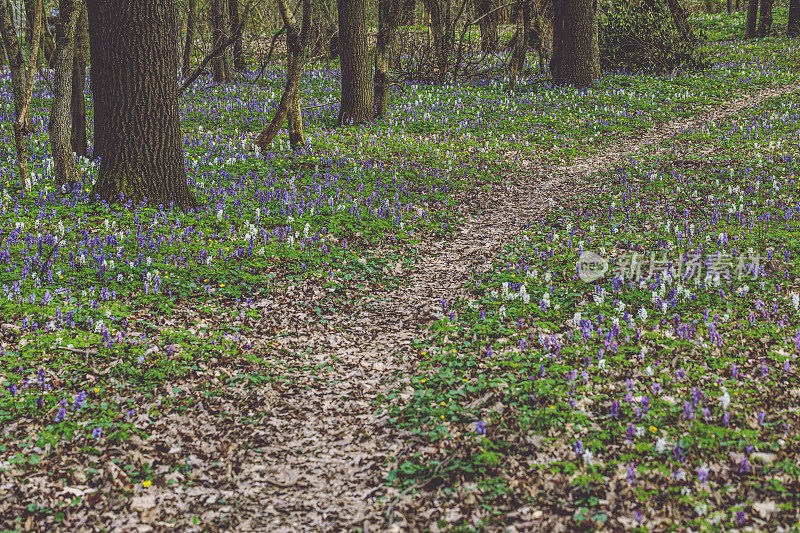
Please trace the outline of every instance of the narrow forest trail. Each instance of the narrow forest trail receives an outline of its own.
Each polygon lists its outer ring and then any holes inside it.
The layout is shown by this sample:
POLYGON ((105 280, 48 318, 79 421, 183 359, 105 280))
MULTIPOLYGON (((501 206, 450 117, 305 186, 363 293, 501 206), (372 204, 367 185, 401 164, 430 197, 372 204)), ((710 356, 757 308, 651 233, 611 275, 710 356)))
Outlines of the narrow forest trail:
MULTIPOLYGON (((552 198, 556 207, 580 191, 589 175, 621 165, 645 148, 652 155, 669 153, 671 136, 688 128, 736 114, 771 98, 800 89, 800 84, 790 84, 761 91, 699 114, 639 133, 619 136, 599 153, 575 163, 552 168, 532 164, 506 180, 497 180, 482 199, 480 213, 470 216, 450 241, 426 243, 423 256, 398 290, 362 296, 353 307, 321 319, 308 313, 314 302, 327 296, 313 289, 293 288, 287 304, 268 299, 260 303, 262 325, 256 329, 290 331, 278 339, 286 359, 287 381, 244 390, 234 399, 207 398, 175 421, 166 416, 150 428, 153 435, 144 446, 150 456, 177 453, 194 467, 193 487, 155 493, 153 506, 171 507, 179 521, 191 527, 185 516, 198 515, 202 524, 221 519, 237 531, 343 531, 349 527, 386 531, 385 509, 395 500, 402 501, 396 490, 385 486, 390 459, 401 455, 415 443, 375 413, 374 400, 403 384, 398 376, 410 374, 419 356, 414 347, 414 339, 424 338, 431 317, 442 301, 461 298, 472 269, 480 270, 496 249, 547 210, 552 198), (267 416, 248 426, 238 420, 266 409, 267 416), (158 442, 183 443, 174 450, 158 442)), ((146 521, 146 509, 126 516, 115 515, 117 526, 134 527, 146 521)), ((402 516, 395 514, 393 530, 402 531, 402 516)))
POLYGON ((479 215, 469 217, 450 241, 431 244, 408 278, 408 284, 391 293, 370 295, 359 304, 356 316, 336 316, 335 325, 308 324, 297 330, 293 344, 301 346, 312 338, 326 338, 328 342, 314 344, 313 353, 320 360, 336 361, 327 389, 315 391, 310 399, 300 384, 274 414, 275 431, 282 433, 283 446, 272 447, 272 454, 262 456, 264 473, 270 468, 284 469, 297 484, 285 487, 271 485, 259 498, 261 502, 275 507, 277 515, 257 526, 338 530, 347 525, 382 530, 386 528, 383 511, 396 494, 386 494, 384 462, 413 442, 402 439, 386 420, 374 414, 373 400, 397 386, 396 374, 407 371, 419 355, 412 350, 412 339, 425 336, 425 327, 442 300, 453 301, 461 296, 472 268, 480 269, 485 259, 491 261, 491 253, 547 209, 551 198, 558 205, 578 192, 585 177, 626 163, 634 155, 646 148, 652 156, 667 152, 672 148, 661 143, 686 129, 737 114, 766 100, 799 89, 800 84, 791 84, 761 91, 689 118, 674 121, 643 133, 623 135, 597 155, 575 163, 554 168, 529 166, 526 173, 499 180, 484 200, 486 206, 479 215), (320 326, 328 332, 339 329, 337 334, 319 332, 320 326), (292 402, 303 406, 296 410, 292 402))

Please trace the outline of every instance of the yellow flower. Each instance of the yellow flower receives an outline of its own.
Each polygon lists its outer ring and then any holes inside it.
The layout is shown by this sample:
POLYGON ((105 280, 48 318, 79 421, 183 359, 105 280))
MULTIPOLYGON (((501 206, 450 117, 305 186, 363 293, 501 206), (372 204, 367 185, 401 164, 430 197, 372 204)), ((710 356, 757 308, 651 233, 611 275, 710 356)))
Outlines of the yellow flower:
POLYGON ((557 408, 553 405, 547 406, 550 408, 548 409, 554 410, 557 408))
POLYGON ((649 429, 652 433, 656 433, 657 429, 656 427, 651 425, 649 428, 649 429))
POLYGON ((152 482, 151 480, 144 480, 142 484, 144 488, 148 488, 151 486, 152 482))
POLYGON ((93 389, 94 393, 99 394, 100 392, 100 388, 98 387, 96 387, 93 389))
POLYGON ((441 401, 441 405, 444 406, 446 406, 446 402, 445 401, 441 401))

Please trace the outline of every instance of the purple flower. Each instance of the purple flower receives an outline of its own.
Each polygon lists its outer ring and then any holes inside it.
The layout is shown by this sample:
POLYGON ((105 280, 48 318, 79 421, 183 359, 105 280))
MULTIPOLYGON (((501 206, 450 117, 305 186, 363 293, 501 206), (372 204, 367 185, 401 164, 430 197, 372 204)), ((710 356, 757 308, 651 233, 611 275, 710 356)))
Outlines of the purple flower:
POLYGON ((744 524, 745 516, 745 514, 743 510, 739 510, 738 512, 737 510, 736 516, 737 524, 741 526, 742 525, 744 524))
POLYGON ((481 420, 478 420, 476 424, 476 433, 479 435, 485 435, 486 431, 486 425, 485 421, 481 420))
POLYGON ((747 458, 748 457, 744 457, 740 463, 739 468, 739 473, 749 473, 751 469, 751 466, 747 458))
POLYGON ((627 466, 627 482, 631 485, 637 484, 636 483, 636 474, 635 467, 634 463, 629 463, 627 466))
POLYGON ((698 478, 698 481, 703 484, 707 483, 708 474, 709 474, 708 470, 703 468, 698 468, 697 474, 698 478))
POLYGON ((102 435, 102 431, 103 431, 101 427, 95 427, 93 430, 92 435, 96 440, 100 439, 102 435))
POLYGON ((576 455, 579 458, 583 456, 584 448, 583 443, 581 439, 577 439, 575 443, 574 448, 576 455))

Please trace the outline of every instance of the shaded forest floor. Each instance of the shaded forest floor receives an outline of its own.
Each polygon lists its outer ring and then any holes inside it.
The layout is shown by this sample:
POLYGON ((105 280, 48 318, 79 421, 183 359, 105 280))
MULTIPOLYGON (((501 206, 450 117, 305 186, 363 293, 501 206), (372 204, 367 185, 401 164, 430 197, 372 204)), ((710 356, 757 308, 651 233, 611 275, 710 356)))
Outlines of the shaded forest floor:
MULTIPOLYGON (((713 67, 661 76, 608 74, 593 92, 554 88, 532 73, 514 95, 493 82, 453 87, 410 85, 393 96, 390 117, 372 126, 332 130, 337 71, 325 66, 311 68, 304 92, 311 150, 293 155, 282 145, 258 157, 245 143, 270 118, 281 83, 281 66, 228 86, 200 84, 187 95, 182 110, 190 183, 205 204, 199 212, 182 214, 139 207, 126 211, 86 202, 88 187, 62 198, 49 190, 44 114, 50 95, 38 92, 33 166, 44 177, 31 198, 14 186, 7 103, 0 110, 0 180, 3 184, 0 233, 1 345, 0 525, 9 529, 242 530, 479 530, 666 529, 670 523, 700 529, 797 528, 799 484, 797 238, 800 44, 770 39, 709 44, 713 67), (591 283, 581 281, 575 265, 585 250, 609 260, 609 272, 591 283), (645 258, 638 280, 620 269, 634 251, 645 258), (650 252, 668 257, 650 276, 650 252), (674 267, 694 259, 692 276, 674 267)), ((80 161, 90 178, 94 163, 80 161)))

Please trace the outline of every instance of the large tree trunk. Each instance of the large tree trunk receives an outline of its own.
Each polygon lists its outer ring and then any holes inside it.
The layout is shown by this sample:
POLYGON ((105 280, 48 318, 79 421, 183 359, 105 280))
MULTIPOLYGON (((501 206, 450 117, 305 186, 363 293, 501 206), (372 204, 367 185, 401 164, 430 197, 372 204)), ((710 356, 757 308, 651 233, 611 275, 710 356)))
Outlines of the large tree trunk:
POLYGON ((60 187, 65 184, 77 182, 77 171, 71 144, 71 115, 72 71, 74 60, 75 30, 77 20, 80 10, 76 0, 59 0, 59 11, 56 29, 56 47, 53 64, 54 69, 53 90, 54 95, 51 105, 50 121, 48 128, 56 184, 60 187))
POLYGON ((760 0, 760 10, 759 23, 757 31, 757 35, 760 37, 764 37, 768 36, 771 30, 773 21, 772 12, 774 0, 760 0))
POLYGON ((759 0, 749 0, 747 13, 746 20, 746 38, 749 39, 756 37, 759 0))
MULTIPOLYGON (((224 44, 229 38, 228 33, 229 27, 228 20, 228 15, 227 0, 211 0, 210 16, 211 20, 212 36, 212 49, 216 49, 224 44)), ((230 70, 229 53, 226 51, 211 60, 213 81, 219 83, 230 82, 232 78, 230 70)))
POLYGON ((74 39, 71 100, 71 144, 73 152, 85 158, 88 154, 86 115, 86 105, 84 92, 86 83, 86 70, 88 37, 87 18, 85 0, 79 0, 79 12, 77 20, 74 39))
POLYGON ((338 120, 338 124, 358 124, 366 122, 373 118, 373 89, 371 81, 367 34, 365 0, 337 0, 339 25, 339 41, 341 64, 341 106, 338 120))
POLYGON ((182 65, 182 74, 186 79, 191 73, 191 62, 197 22, 197 0, 189 0, 187 15, 186 36, 184 47, 182 65))
POLYGON ((705 9, 707 13, 712 14, 716 13, 716 6, 714 0, 705 0, 705 9))
POLYGON ((790 0, 789 13, 787 31, 787 37, 796 37, 800 36, 800 0, 790 0))
POLYGON ((374 84, 374 98, 376 119, 386 117, 388 107, 390 48, 397 28, 402 6, 402 0, 379 0, 378 6, 379 12, 379 24, 376 44, 374 84))
POLYGON ((592 0, 553 0, 554 8, 554 50, 551 68, 554 84, 563 85, 572 85, 579 88, 591 87, 594 76, 592 64, 593 17, 592 0))
POLYGON ((197 203, 187 184, 179 116, 177 78, 178 60, 175 53, 177 40, 177 18, 172 0, 88 0, 92 74, 99 71, 105 75, 95 94, 95 140, 103 145, 103 157, 92 197, 109 202, 129 201, 136 205, 145 200, 151 205, 177 206, 184 209, 195 207, 197 203))
POLYGON ((12 92, 15 113, 14 114, 15 119, 19 116, 24 104, 24 93, 26 76, 25 73, 25 57, 23 52, 23 48, 14 25, 12 7, 6 0, 0 0, 0 28, 9 65, 12 92))
POLYGON ((299 27, 290 9, 285 0, 278 0, 278 7, 286 29, 287 51, 287 76, 285 88, 274 117, 269 125, 258 136, 254 144, 266 152, 280 130, 284 122, 288 117, 290 142, 292 149, 297 150, 306 145, 303 129, 299 95, 300 75, 302 71, 304 50, 307 47, 312 23, 312 11, 311 0, 303 0, 303 26, 299 27))
POLYGON ((493 0, 476 0, 476 14, 481 35, 481 52, 488 53, 496 52, 498 48, 499 38, 499 13, 493 10, 497 7, 493 0))
POLYGON ((229 15, 231 32, 237 32, 237 37, 233 45, 233 61, 234 69, 238 72, 242 72, 246 70, 243 45, 243 37, 244 33, 243 28, 239 28, 241 21, 241 15, 239 11, 239 0, 228 0, 229 4, 229 15))

